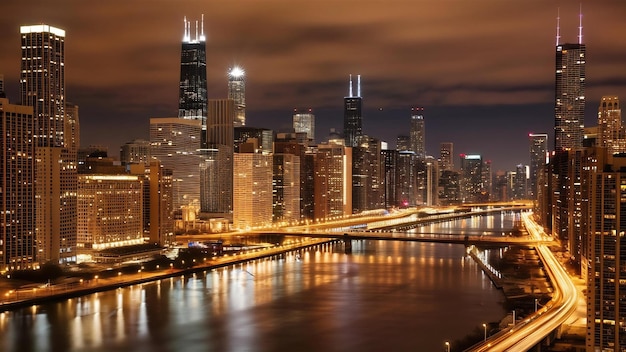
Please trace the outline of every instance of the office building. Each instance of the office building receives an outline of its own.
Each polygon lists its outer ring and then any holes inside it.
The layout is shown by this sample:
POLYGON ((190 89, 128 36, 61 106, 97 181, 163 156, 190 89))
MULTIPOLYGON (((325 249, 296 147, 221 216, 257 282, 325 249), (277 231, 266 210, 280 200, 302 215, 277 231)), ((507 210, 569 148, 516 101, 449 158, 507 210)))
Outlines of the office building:
POLYGON ((150 118, 150 130, 151 156, 159 160, 165 169, 172 170, 173 184, 173 210, 179 213, 182 206, 194 206, 200 208, 200 165, 202 158, 200 152, 200 142, 201 124, 200 120, 174 118, 150 118))
POLYGON ((598 118, 599 146, 606 148, 610 154, 626 153, 626 137, 622 123, 621 116, 621 112, 618 96, 603 96, 600 103, 598 111, 598 118))
POLYGON ((423 113, 423 107, 417 107, 411 109, 410 138, 410 150, 416 154, 418 158, 423 159, 426 157, 425 142, 425 123, 423 113))
POLYGON ((273 149, 274 135, 273 131, 269 129, 244 126, 245 127, 236 127, 234 130, 234 152, 240 152, 240 145, 246 143, 250 139, 256 139, 258 143, 258 148, 261 152, 266 153, 271 153, 273 149))
POLYGON ((233 124, 236 127, 246 126, 246 113, 245 90, 245 71, 239 67, 235 67, 228 71, 228 99, 233 99, 235 106, 235 114, 233 124))
POLYGON ((352 77, 350 74, 349 88, 349 92, 348 96, 344 98, 344 139, 346 147, 353 147, 357 146, 359 142, 358 138, 362 135, 362 101, 361 92, 360 75, 357 76, 357 91, 356 95, 353 95, 353 86, 352 77))
POLYGON ((410 136, 404 135, 398 135, 396 139, 396 150, 400 152, 401 151, 411 151, 411 143, 410 136))
POLYGON ((221 215, 232 214, 233 206, 233 164, 234 122, 237 110, 234 99, 210 99, 209 104, 207 148, 202 151, 201 176, 201 211, 205 213, 216 213, 221 215))
POLYGON ((201 23, 195 22, 195 34, 192 40, 192 23, 185 18, 184 21, 184 34, 181 48, 179 98, 179 104, 178 117, 182 119, 199 120, 202 133, 197 135, 201 138, 201 145, 204 147, 206 143, 207 117, 207 104, 208 100, 207 89, 206 46, 206 38, 204 34, 203 23, 203 14, 201 23))
POLYGON ((293 127, 295 133, 306 133, 306 138, 311 141, 315 142, 315 116, 310 108, 305 111, 294 110, 293 119, 293 127))
POLYGON ((70 102, 66 102, 65 114, 64 135, 64 147, 76 154, 80 146, 80 129, 79 110, 79 106, 70 102))
POLYGON ((0 98, 6 98, 4 79, 4 75, 0 74, 0 98))
POLYGON ((3 151, 0 155, 0 167, 3 171, 0 175, 0 217, 2 224, 0 228, 0 271, 3 271, 32 268, 36 257, 35 223, 35 199, 34 180, 35 172, 34 155, 35 147, 33 139, 34 126, 33 111, 32 107, 10 104, 8 99, 0 98, 0 144, 3 151))
POLYGON ((387 149, 381 149, 382 161, 382 166, 383 176, 382 180, 383 184, 382 195, 384 208, 388 209, 399 206, 396 197, 397 167, 398 151, 387 149))
POLYGON ((544 133, 530 133, 529 136, 530 153, 529 184, 528 197, 533 200, 536 199, 538 176, 546 166, 547 160, 548 135, 544 133))
POLYGON ((417 183, 417 157, 415 153, 411 151, 400 151, 397 153, 396 166, 396 179, 395 183, 396 199, 397 203, 393 206, 405 208, 408 207, 413 207, 417 205, 418 190, 417 183))
POLYGON ((557 23, 556 60, 555 75, 556 73, 555 100, 555 151, 565 150, 580 149, 582 145, 584 122, 585 96, 585 87, 586 47, 582 39, 582 13, 577 43, 560 43, 560 29, 557 23))
POLYGON ((454 170, 454 160, 453 155, 454 157, 453 142, 444 142, 440 144, 440 160, 439 158, 440 166, 440 171, 449 171, 454 170))

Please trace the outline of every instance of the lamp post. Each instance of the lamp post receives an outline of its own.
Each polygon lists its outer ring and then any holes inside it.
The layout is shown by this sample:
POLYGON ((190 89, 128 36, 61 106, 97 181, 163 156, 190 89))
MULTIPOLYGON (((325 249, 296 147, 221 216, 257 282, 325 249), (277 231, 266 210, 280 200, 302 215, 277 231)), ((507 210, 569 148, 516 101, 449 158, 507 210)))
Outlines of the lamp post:
POLYGON ((446 348, 446 352, 450 352, 450 344, 447 340, 445 343, 446 348))
POLYGON ((486 341, 487 337, 487 326, 484 322, 482 325, 484 329, 484 341, 486 341))
POLYGON ((536 311, 537 313, 538 307, 538 301, 536 297, 534 300, 535 313, 536 311))
POLYGON ((513 310, 512 313, 512 325, 514 328, 515 324, 515 310, 513 310))

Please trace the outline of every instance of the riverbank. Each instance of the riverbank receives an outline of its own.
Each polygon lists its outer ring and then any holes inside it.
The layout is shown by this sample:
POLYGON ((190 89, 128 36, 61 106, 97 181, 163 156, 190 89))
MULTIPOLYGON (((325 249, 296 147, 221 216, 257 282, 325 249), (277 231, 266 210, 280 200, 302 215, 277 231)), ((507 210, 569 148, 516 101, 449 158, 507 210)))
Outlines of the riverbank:
POLYGON ((80 275, 65 278, 63 282, 56 284, 44 284, 17 282, 7 278, 0 279, 0 292, 5 291, 0 298, 0 312, 18 309, 48 302, 60 301, 95 293, 148 282, 171 278, 243 263, 252 260, 268 258, 282 255, 289 252, 329 243, 337 242, 339 240, 311 239, 310 241, 278 246, 266 249, 259 249, 230 256, 216 257, 200 261, 196 264, 185 268, 176 268, 172 266, 149 271, 140 269, 134 273, 117 274, 112 276, 96 275, 87 280, 80 275))

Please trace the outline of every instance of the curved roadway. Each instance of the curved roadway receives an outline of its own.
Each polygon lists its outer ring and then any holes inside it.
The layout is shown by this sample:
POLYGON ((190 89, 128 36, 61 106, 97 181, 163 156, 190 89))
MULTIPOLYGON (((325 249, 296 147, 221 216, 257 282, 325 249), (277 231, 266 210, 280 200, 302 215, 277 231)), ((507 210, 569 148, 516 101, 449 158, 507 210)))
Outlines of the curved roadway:
MULTIPOLYGON (((565 270, 546 245, 537 245, 536 250, 554 287, 553 297, 544 307, 520 322, 516 322, 514 326, 507 328, 492 336, 486 341, 472 347, 466 351, 527 351, 538 344, 553 331, 560 327, 576 309, 578 298, 578 292, 574 284, 565 270)), ((537 239, 545 238, 542 228, 530 219, 530 213, 523 213, 523 220, 530 235, 537 239)))

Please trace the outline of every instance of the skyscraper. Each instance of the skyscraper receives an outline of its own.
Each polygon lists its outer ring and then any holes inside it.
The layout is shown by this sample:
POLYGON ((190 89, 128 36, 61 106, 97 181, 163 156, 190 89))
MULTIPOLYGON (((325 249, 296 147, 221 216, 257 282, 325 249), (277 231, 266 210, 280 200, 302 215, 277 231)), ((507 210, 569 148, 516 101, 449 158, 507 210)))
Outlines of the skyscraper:
POLYGON ((247 227, 269 225, 272 221, 272 211, 273 191, 272 186, 273 158, 271 154, 253 153, 236 153, 234 157, 235 172, 233 179, 234 188, 233 207, 233 224, 235 228, 244 229, 247 227))
POLYGON ((199 30, 197 20, 195 23, 195 38, 191 39, 191 23, 184 18, 184 33, 181 51, 181 64, 179 94, 179 110, 178 117, 184 119, 199 120, 201 123, 201 141, 203 148, 206 143, 207 117, 207 103, 208 99, 207 92, 206 51, 206 40, 203 28, 203 15, 199 30))
POLYGON ((312 112, 312 109, 308 109, 305 111, 299 111, 295 108, 293 116, 293 128, 296 133, 306 133, 309 140, 315 141, 315 116, 312 112))
POLYGON ((235 66, 228 73, 228 99, 232 99, 235 104, 235 115, 233 123, 235 127, 245 126, 246 118, 245 86, 245 71, 239 67, 235 66))
POLYGON ((530 133, 529 136, 530 161, 529 176, 529 187, 528 196, 532 199, 536 199, 538 175, 542 171, 546 164, 547 152, 548 135, 544 133, 530 133))
POLYGON ((440 144, 440 171, 450 171, 454 169, 453 154, 453 142, 444 142, 440 144))
POLYGON ((21 26, 21 66, 20 89, 22 104, 32 106, 35 123, 34 129, 35 153, 35 213, 37 254, 35 259, 40 262, 70 262, 75 260, 76 231, 77 157, 77 144, 79 143, 78 108, 71 104, 66 104, 65 96, 65 31, 45 24, 21 26), (66 108, 71 109, 66 115, 66 108))
POLYGON ((336 216, 343 216, 352 214, 352 166, 352 149, 341 144, 331 143, 318 145, 318 149, 315 155, 314 198, 315 217, 318 219, 324 219, 336 216))
POLYGON ((353 86, 352 77, 350 74, 349 88, 349 92, 348 96, 344 98, 344 135, 345 145, 348 147, 353 147, 357 146, 359 142, 358 139, 362 134, 362 102, 360 80, 360 75, 357 76, 357 94, 353 96, 353 86))
POLYGON ((626 140, 621 118, 621 110, 619 104, 619 100, 617 96, 603 96, 601 100, 598 112, 599 146, 607 148, 608 153, 613 154, 622 153, 626 152, 626 140))
POLYGON ((460 180, 461 200, 465 203, 473 203, 483 201, 481 196, 484 191, 484 186, 483 182, 484 172, 483 168, 484 166, 481 155, 472 155, 460 154, 460 163, 461 171, 460 180))
POLYGON ((4 89, 4 77, 1 73, 0 76, 0 98, 5 98, 6 96, 4 89))
POLYGON ((423 159, 426 157, 425 144, 425 124, 423 114, 423 107, 411 108, 410 142, 411 144, 411 150, 416 154, 418 158, 423 159))
POLYGON ((45 24, 20 27, 22 52, 20 85, 22 105, 32 106, 36 123, 35 140, 38 147, 64 147, 65 91, 65 31, 45 24))
POLYGON ((557 21, 556 57, 555 74, 556 81, 555 94, 555 151, 578 149, 582 147, 584 123, 585 95, 585 85, 586 47, 582 40, 582 13, 580 19, 578 43, 560 44, 560 28, 557 21))

